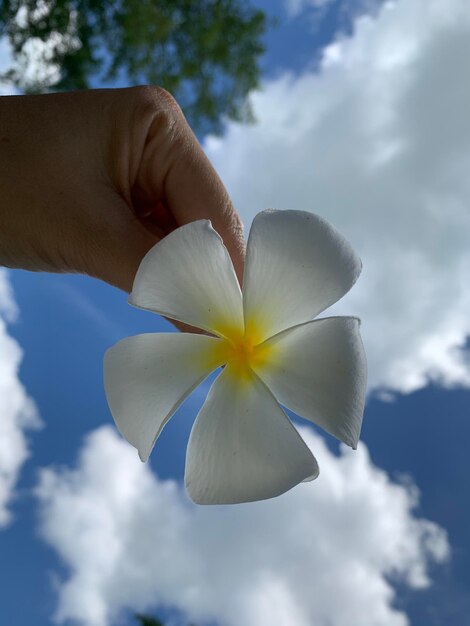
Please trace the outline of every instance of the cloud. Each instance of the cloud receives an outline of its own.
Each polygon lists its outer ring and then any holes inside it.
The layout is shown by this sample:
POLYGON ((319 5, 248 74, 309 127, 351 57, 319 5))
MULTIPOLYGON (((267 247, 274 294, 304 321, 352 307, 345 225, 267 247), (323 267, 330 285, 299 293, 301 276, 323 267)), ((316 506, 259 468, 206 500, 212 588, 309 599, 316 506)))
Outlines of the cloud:
MULTIPOLYGON (((60 67, 52 61, 54 50, 60 43, 60 38, 55 32, 46 43, 39 38, 35 37, 30 38, 25 44, 19 57, 15 60, 13 56, 12 48, 7 37, 0 37, 0 74, 13 70, 15 74, 20 76, 23 84, 30 85, 37 82, 47 86, 52 84, 58 81, 60 77, 60 67)), ((10 80, 6 81, 0 81, 0 95, 16 95, 20 93, 10 80)))
POLYGON ((28 429, 39 427, 40 421, 33 403, 27 395, 25 390, 19 379, 19 368, 22 356, 21 350, 17 342, 8 334, 6 320, 12 321, 16 317, 17 311, 12 292, 5 270, 0 268, 0 528, 6 526, 11 520, 10 504, 21 467, 28 456, 28 449, 26 435, 28 429))
POLYGON ((309 27, 313 33, 317 33, 322 27, 326 18, 330 15, 334 14, 335 24, 337 32, 349 32, 353 21, 363 14, 375 15, 385 0, 284 0, 284 6, 288 19, 294 19, 299 18, 304 21, 307 19, 309 27))
POLYGON ((356 21, 353 36, 336 41, 324 50, 318 73, 308 70, 298 76, 287 74, 264 84, 263 90, 252 97, 258 124, 250 127, 229 123, 225 137, 207 139, 204 145, 247 225, 258 210, 268 207, 305 209, 319 213, 331 221, 349 238, 364 260, 363 276, 335 312, 360 315, 368 355, 371 387, 407 392, 415 391, 432 381, 445 386, 470 386, 469 356, 463 348, 470 333, 470 291, 468 281, 470 273, 470 123, 470 85, 467 60, 470 55, 470 16, 467 0, 410 0, 385 4, 375 18, 365 15, 356 21))
POLYGON ((312 9, 317 10, 325 7, 332 4, 332 0, 285 0, 284 4, 287 14, 290 18, 294 18, 298 16, 302 13, 307 9, 312 9))
POLYGON ((11 47, 7 38, 5 37, 0 37, 0 96, 5 95, 11 95, 17 92, 16 91, 9 82, 1 79, 1 76, 10 69, 12 60, 12 54, 11 47))
POLYGON ((6 321, 11 322, 16 321, 19 312, 16 303, 11 285, 6 271, 0 268, 0 316, 2 314, 6 321))
MULTIPOLYGON (((27 87, 40 85, 42 89, 52 85, 60 79, 60 65, 55 62, 55 56, 67 50, 78 50, 81 45, 76 35, 77 17, 77 12, 72 10, 70 14, 66 30, 52 30, 44 41, 39 37, 28 37, 18 54, 14 54, 8 36, 0 37, 0 73, 7 71, 13 71, 15 77, 20 79, 21 84, 27 87)), ((21 28, 25 28, 29 24, 37 24, 49 14, 51 3, 41 0, 28 8, 24 3, 17 12, 14 19, 21 28)), ((18 94, 19 90, 10 81, 0 82, 0 95, 18 94)))
POLYGON ((8 69, 9 64, 11 59, 11 53, 9 44, 7 38, 1 36, 0 41, 0 73, 8 69))
POLYGON ((173 481, 162 481, 137 459, 135 452, 109 427, 102 427, 87 436, 75 468, 42 469, 36 494, 40 504, 41 536, 57 551, 67 568, 67 576, 58 586, 59 597, 56 618, 60 623, 70 618, 85 626, 108 626, 125 609, 145 611, 157 605, 176 606, 195 621, 215 620, 222 626, 271 626, 274 622, 287 626, 343 626, 350 623, 365 626, 404 626, 409 623, 405 614, 393 606, 396 598, 391 579, 415 590, 429 586, 429 565, 446 561, 450 552, 445 532, 432 522, 414 516, 418 498, 414 486, 394 483, 385 473, 374 466, 363 443, 356 453, 343 448, 337 458, 310 429, 302 428, 302 435, 318 457, 323 472, 317 482, 304 484, 279 498, 254 504, 223 507, 198 507, 190 503, 180 485, 173 481))

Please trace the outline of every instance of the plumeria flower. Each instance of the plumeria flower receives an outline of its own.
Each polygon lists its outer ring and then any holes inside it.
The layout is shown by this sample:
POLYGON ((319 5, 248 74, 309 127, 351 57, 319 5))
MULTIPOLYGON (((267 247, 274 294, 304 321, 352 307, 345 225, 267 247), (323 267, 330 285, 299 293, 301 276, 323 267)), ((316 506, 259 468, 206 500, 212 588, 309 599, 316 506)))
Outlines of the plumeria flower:
POLYGON ((347 241, 328 222, 306 211, 269 211, 256 215, 249 233, 242 292, 228 253, 220 237, 205 219, 178 228, 150 249, 139 267, 129 300, 130 304, 194 326, 211 334, 173 333, 144 334, 124 339, 106 352, 104 367, 107 400, 120 433, 138 450, 141 461, 146 461, 164 426, 188 395, 215 369, 222 367, 193 425, 186 455, 185 482, 190 498, 198 504, 226 504, 260 500, 280 495, 297 484, 318 477, 319 469, 314 457, 280 405, 317 424, 353 448, 357 446, 362 421, 366 382, 366 362, 356 317, 313 318, 342 297, 356 281, 362 265, 347 241))

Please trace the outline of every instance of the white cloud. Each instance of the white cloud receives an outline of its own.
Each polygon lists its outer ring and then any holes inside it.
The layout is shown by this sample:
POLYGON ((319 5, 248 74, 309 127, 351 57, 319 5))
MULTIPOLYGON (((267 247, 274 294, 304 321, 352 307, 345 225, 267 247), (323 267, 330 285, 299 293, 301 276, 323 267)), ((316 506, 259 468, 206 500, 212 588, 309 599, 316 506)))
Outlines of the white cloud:
POLYGON ((107 626, 126 608, 143 611, 160 604, 177 607, 195 621, 215 620, 222 626, 271 626, 274 622, 286 626, 343 626, 350 623, 365 626, 404 626, 409 623, 405 614, 394 607, 395 591, 389 580, 394 579, 415 590, 429 585, 428 565, 446 560, 449 550, 445 532, 430 521, 416 518, 417 493, 414 487, 393 483, 387 475, 372 464, 364 444, 355 453, 344 448, 338 458, 328 451, 322 439, 306 428, 301 433, 318 457, 323 473, 315 483, 303 484, 278 499, 253 504, 223 507, 199 507, 192 505, 176 481, 160 481, 111 427, 102 427, 87 436, 75 469, 43 469, 37 493, 40 503, 41 535, 59 554, 68 568, 67 578, 58 585, 59 601, 56 618, 60 623, 70 618, 85 626, 107 626))
POLYGON ((18 372, 22 356, 21 350, 18 344, 7 332, 6 319, 12 320, 16 314, 16 307, 5 270, 0 268, 0 528, 4 527, 11 519, 10 506, 14 489, 22 465, 28 456, 28 447, 25 433, 27 429, 38 427, 40 423, 34 405, 26 393, 18 377, 18 372))
POLYGON ((284 4, 287 16, 291 19, 301 16, 304 20, 307 12, 307 17, 310 18, 310 24, 314 32, 321 26, 321 22, 329 8, 334 8, 340 29, 345 26, 349 26, 352 20, 364 13, 373 14, 376 12, 384 0, 284 0, 284 4))
POLYGON ((288 15, 291 18, 295 18, 309 8, 318 9, 322 8, 329 4, 331 4, 332 0, 285 0, 284 4, 288 15))
POLYGON ((11 285, 6 271, 0 268, 0 315, 3 315, 8 322, 12 322, 16 321, 18 314, 18 310, 11 285))
POLYGON ((11 57, 10 47, 8 41, 5 37, 0 37, 0 73, 7 70, 10 63, 11 57))
MULTIPOLYGON (((12 47, 7 36, 0 37, 0 74, 9 70, 13 70, 16 76, 20 77, 23 86, 35 86, 39 84, 44 89, 56 83, 60 78, 60 65, 53 61, 56 53, 61 54, 65 51, 75 50, 81 47, 80 41, 76 36, 77 12, 71 11, 67 32, 52 31, 44 42, 40 37, 30 37, 23 46, 20 53, 14 58, 12 47)), ((18 10, 15 19, 19 26, 23 28, 30 22, 37 23, 49 13, 51 3, 41 0, 29 8, 23 4, 18 10)), ((7 95, 18 94, 19 90, 9 81, 0 82, 0 95, 7 95)))
MULTIPOLYGON (((10 69, 12 60, 12 56, 11 47, 6 37, 0 37, 0 76, 6 72, 10 69)), ((0 78, 0 96, 5 95, 10 95, 16 93, 16 91, 10 83, 0 78)))
POLYGON ((325 50, 319 73, 307 71, 299 76, 287 74, 264 85, 263 91, 252 97, 258 124, 252 128, 231 123, 223 138, 208 138, 204 145, 247 224, 255 213, 265 207, 309 209, 329 219, 349 238, 364 260, 363 276, 336 312, 360 314, 369 359, 370 383, 375 388, 383 386, 406 393, 424 386, 431 380, 446 386, 470 385, 469 356, 461 349, 470 333, 470 235, 470 144, 468 59, 470 55, 470 13, 467 0, 407 0, 385 5, 375 18, 365 16, 356 21, 353 37, 339 40, 325 50))

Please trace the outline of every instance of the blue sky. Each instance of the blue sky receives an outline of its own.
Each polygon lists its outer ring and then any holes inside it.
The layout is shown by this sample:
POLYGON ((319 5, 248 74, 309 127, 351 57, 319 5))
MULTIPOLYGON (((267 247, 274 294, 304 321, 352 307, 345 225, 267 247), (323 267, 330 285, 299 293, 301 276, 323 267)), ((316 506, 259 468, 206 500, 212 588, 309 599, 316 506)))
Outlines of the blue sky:
POLYGON ((330 0, 316 17, 307 3, 260 3, 280 20, 267 36, 263 89, 253 100, 259 126, 245 129, 230 124, 223 138, 203 138, 207 152, 226 183, 248 227, 254 213, 268 206, 316 210, 346 233, 364 260, 364 276, 337 311, 360 315, 369 358, 371 391, 361 439, 366 446, 350 457, 329 437, 324 448, 318 433, 309 435, 327 475, 272 504, 212 512, 193 510, 180 486, 163 481, 182 478, 187 437, 208 385, 197 391, 165 428, 147 468, 134 460, 134 450, 115 437, 102 386, 102 355, 116 340, 136 333, 169 330, 171 325, 154 315, 127 306, 125 294, 85 277, 9 272, 20 317, 7 329, 24 351, 19 378, 37 406, 44 427, 28 434, 31 456, 22 466, 9 508, 13 519, 0 533, 0 624, 47 626, 54 615, 88 626, 103 626, 109 611, 110 624, 131 625, 130 610, 152 610, 179 623, 186 616, 200 624, 269 624, 271 603, 282 625, 464 625, 470 612, 470 522, 468 458, 470 379, 467 270, 469 266, 468 211, 470 188, 466 177, 470 140, 466 112, 470 94, 465 82, 470 20, 464 14, 465 1, 450 0, 444 12, 434 1, 402 0, 386 10, 357 2, 357 15, 367 6, 372 17, 347 21, 349 3, 330 0), (133 478, 133 491, 123 504, 105 490, 124 468, 133 478), (287 507, 294 521, 313 530, 310 538, 303 528, 298 545, 273 518, 287 519, 287 507), (141 516, 106 530, 108 521, 142 504, 141 516), (330 499, 328 471, 345 488, 342 502, 330 499), (145 585, 136 577, 134 555, 144 549, 150 556, 140 564, 145 585), (257 532, 265 553, 250 556, 250 544, 257 532), (163 523, 181 525, 181 536, 164 535, 163 523), (351 544, 344 552, 333 548, 351 534, 351 544), (89 584, 90 572, 104 571, 97 585, 89 584), (101 467, 104 487, 88 470, 101 467), (85 503, 101 510, 101 517, 86 513, 85 503), (168 557, 160 544, 163 536, 173 548, 168 557), (343 41, 324 51, 343 28, 343 41), (244 587, 246 578, 252 583, 254 599, 244 587), (158 573, 162 566, 169 571, 162 583, 158 573), (108 560, 113 549, 118 551, 117 561, 108 560), (312 606, 315 589, 324 589, 312 606), (95 530, 102 543, 92 543, 95 530), (345 568, 351 581, 341 580, 345 568), (198 601, 190 594, 196 584, 198 601))

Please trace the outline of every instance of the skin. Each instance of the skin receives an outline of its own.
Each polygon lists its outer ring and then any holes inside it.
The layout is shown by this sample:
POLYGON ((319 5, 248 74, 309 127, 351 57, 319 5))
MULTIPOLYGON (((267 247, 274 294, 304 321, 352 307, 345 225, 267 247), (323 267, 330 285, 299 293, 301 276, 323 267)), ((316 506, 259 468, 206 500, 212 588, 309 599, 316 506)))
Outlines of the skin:
POLYGON ((138 87, 126 89, 93 90, 58 94, 0 97, 0 265, 37 271, 82 273, 98 278, 127 292, 131 291, 134 277, 142 258, 155 243, 178 226, 200 219, 210 219, 227 246, 240 280, 243 266, 244 244, 241 222, 222 183, 201 148, 176 102, 169 93, 159 87, 138 87))

